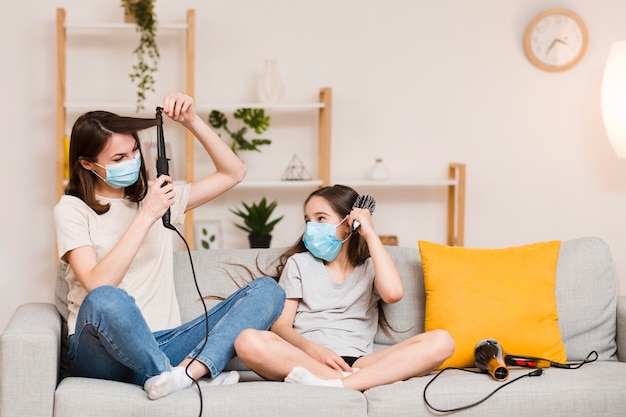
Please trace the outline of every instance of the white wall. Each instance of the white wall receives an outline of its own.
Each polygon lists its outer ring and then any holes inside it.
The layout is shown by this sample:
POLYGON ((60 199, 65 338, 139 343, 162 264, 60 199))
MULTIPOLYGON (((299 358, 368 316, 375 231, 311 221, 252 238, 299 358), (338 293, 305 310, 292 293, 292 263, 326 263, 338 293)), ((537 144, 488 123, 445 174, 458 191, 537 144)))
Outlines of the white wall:
MULTIPOLYGON (((466 247, 501 247, 552 239, 568 239, 590 235, 603 237, 612 248, 621 294, 626 293, 626 219, 626 161, 615 158, 601 121, 599 94, 603 67, 611 42, 626 38, 626 2, 619 0, 584 1, 476 0, 299 1, 287 0, 156 1, 160 22, 182 22, 187 8, 197 9, 197 101, 202 102, 241 102, 255 99, 255 81, 264 58, 277 58, 287 91, 285 101, 300 102, 314 100, 320 87, 331 86, 334 94, 332 168, 334 178, 363 179, 375 157, 383 157, 394 178, 444 178, 449 161, 466 162, 468 169, 466 247), (526 59, 521 45, 525 26, 538 13, 549 7, 566 7, 584 18, 590 33, 589 50, 580 64, 567 72, 552 74, 535 69, 526 59)), ((0 16, 3 29, 0 72, 2 120, 0 134, 4 151, 0 171, 4 184, 1 232, 2 239, 0 293, 0 329, 4 328, 15 307, 26 301, 52 301, 54 277, 54 232, 50 215, 54 204, 55 48, 55 8, 66 7, 69 21, 120 21, 119 1, 37 0, 15 5, 0 16)), ((135 95, 127 79, 130 51, 120 54, 117 49, 133 46, 122 37, 109 41, 96 37, 72 38, 68 90, 72 100, 96 101, 122 98, 132 104, 135 95)), ((375 220, 380 232, 398 234, 402 246, 415 246, 417 238, 445 242, 443 195, 435 190, 411 196, 392 190, 381 192, 375 220)), ((298 127, 316 122, 307 114, 294 116, 275 115, 271 131, 277 145, 267 152, 274 166, 285 167, 291 154, 284 151, 294 136, 306 141, 315 134, 298 127)), ((162 59, 158 93, 149 99, 156 104, 164 93, 184 87, 180 75, 183 57, 177 35, 163 34, 162 59)), ((245 236, 230 225, 236 219, 223 208, 263 194, 237 192, 196 216, 222 219, 226 246, 245 247, 245 236)), ((289 195, 266 193, 281 199, 280 214, 288 214, 277 230, 273 246, 290 244, 300 231, 300 203, 306 192, 282 203, 289 195)), ((168 130, 168 138, 176 144, 176 130, 168 130)))

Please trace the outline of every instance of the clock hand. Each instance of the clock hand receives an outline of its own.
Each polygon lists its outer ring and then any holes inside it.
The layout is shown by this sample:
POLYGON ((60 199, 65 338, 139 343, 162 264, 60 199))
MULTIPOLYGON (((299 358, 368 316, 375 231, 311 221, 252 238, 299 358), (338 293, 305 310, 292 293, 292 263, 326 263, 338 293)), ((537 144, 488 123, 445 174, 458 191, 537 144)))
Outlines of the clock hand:
POLYGON ((560 43, 566 45, 567 45, 567 42, 559 38, 555 38, 550 45, 546 51, 546 55, 548 55, 553 47, 558 43, 560 43))

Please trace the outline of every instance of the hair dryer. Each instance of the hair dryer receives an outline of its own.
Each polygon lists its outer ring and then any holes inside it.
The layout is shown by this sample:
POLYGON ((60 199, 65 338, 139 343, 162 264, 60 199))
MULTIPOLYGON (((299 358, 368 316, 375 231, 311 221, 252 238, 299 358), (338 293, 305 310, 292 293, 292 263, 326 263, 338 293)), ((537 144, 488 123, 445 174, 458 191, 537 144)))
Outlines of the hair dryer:
MULTIPOLYGON (((157 177, 163 175, 169 175, 169 165, 165 149, 165 144, 163 130, 162 107, 156 107, 157 131, 157 158, 156 165, 157 177)), ((170 209, 168 208, 162 219, 164 227, 175 231, 175 227, 170 224, 170 209)), ((167 185, 163 182, 163 186, 167 185)))
POLYGON ((490 339, 486 339, 477 343, 474 354, 476 367, 478 367, 482 372, 489 373, 497 381, 503 381, 507 379, 509 372, 505 362, 505 357, 506 355, 501 346, 497 341, 490 339))

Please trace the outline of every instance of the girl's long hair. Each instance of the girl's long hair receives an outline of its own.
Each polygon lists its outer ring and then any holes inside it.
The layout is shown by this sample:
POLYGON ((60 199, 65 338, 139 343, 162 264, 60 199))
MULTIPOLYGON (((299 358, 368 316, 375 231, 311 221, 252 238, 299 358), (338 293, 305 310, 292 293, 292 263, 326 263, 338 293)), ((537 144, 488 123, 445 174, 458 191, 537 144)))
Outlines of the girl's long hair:
MULTIPOLYGON (((359 195, 355 190, 347 186, 338 184, 336 185, 323 187, 315 191, 308 196, 304 203, 304 207, 312 197, 318 196, 327 200, 331 207, 341 218, 345 218, 351 211, 359 195)), ((348 248, 348 259, 351 264, 356 267, 364 263, 370 256, 369 250, 365 240, 360 234, 355 233, 347 240, 348 248)), ((278 275, 274 278, 278 281, 289 257, 297 253, 308 251, 306 250, 302 235, 297 242, 289 248, 279 257, 276 269, 278 275)), ((379 300, 378 305, 379 323, 383 332, 394 341, 395 337, 391 332, 392 330, 398 332, 387 320, 383 307, 383 301, 379 300)))
POLYGON ((80 160, 95 162, 97 157, 104 148, 113 134, 130 134, 134 138, 142 160, 138 181, 124 190, 126 197, 131 201, 139 203, 145 196, 148 188, 148 182, 144 159, 139 138, 138 131, 158 125, 156 118, 152 119, 125 117, 106 111, 91 111, 80 116, 75 122, 71 133, 69 155, 69 180, 64 193, 81 199, 98 214, 105 214, 109 209, 109 204, 101 204, 95 196, 95 185, 99 178, 80 164, 80 160))

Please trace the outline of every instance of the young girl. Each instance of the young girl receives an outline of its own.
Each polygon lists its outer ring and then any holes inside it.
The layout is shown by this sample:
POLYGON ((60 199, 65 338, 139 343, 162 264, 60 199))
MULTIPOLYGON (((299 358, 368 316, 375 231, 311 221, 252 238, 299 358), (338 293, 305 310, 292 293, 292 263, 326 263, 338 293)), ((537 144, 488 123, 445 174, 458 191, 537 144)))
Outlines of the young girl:
POLYGON ((287 298, 282 314, 271 328, 271 332, 251 330, 243 331, 234 343, 238 354, 245 365, 265 378, 300 384, 335 386, 363 390, 379 385, 392 383, 431 372, 453 354, 454 344, 449 334, 441 329, 417 335, 381 351, 373 352, 373 343, 378 321, 377 303, 380 299, 387 303, 396 303, 403 295, 403 285, 399 273, 372 226, 370 212, 366 209, 352 209, 358 195, 353 189, 340 185, 318 189, 308 197, 304 206, 305 231, 302 237, 281 259, 279 284, 285 289, 287 298), (357 234, 352 232, 356 220, 360 223, 357 234))
POLYGON ((66 192, 54 209, 59 258, 69 287, 69 369, 71 375, 115 380, 141 385, 152 400, 191 386, 193 380, 208 374, 213 384, 238 382, 238 374, 219 374, 234 354, 234 340, 245 328, 266 329, 278 318, 284 304, 284 292, 272 278, 258 278, 209 311, 208 320, 210 335, 205 346, 205 314, 188 323, 181 324, 173 279, 172 231, 163 226, 161 219, 167 209, 171 209, 171 225, 182 225, 185 212, 206 203, 234 186, 243 179, 246 169, 239 159, 196 113, 192 98, 181 93, 165 97, 162 112, 192 132, 211 158, 216 168, 214 173, 192 183, 174 187, 172 178, 162 175, 148 186, 146 168, 137 132, 157 124, 157 120, 125 117, 103 111, 93 111, 79 117, 72 130, 69 156, 70 176, 66 192))

